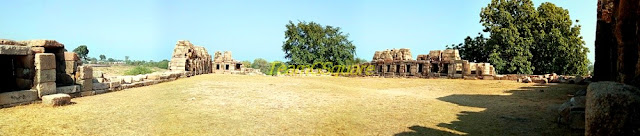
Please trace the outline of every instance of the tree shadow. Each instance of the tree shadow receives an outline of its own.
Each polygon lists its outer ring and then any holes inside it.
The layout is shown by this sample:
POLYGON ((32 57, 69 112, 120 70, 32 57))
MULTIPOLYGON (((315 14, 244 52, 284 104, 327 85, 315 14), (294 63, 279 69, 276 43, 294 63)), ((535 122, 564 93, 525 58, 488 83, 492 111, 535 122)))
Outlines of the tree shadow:
MULTIPOLYGON (((577 91, 586 89, 585 85, 559 84, 538 84, 530 87, 522 87, 518 89, 505 91, 505 93, 511 93, 511 95, 487 95, 465 94, 456 94, 438 98, 437 99, 443 101, 456 104, 461 106, 484 108, 486 109, 480 112, 468 111, 463 111, 458 114, 458 120, 447 123, 441 123, 436 126, 465 133, 469 135, 584 135, 584 130, 573 130, 566 126, 557 124, 556 121, 558 116, 557 107, 568 100, 570 95, 577 91)), ((412 126, 408 128, 416 132, 402 132, 395 135, 457 135, 455 134, 420 126, 412 126)))
POLYGON ((413 131, 409 132, 403 132, 395 134, 394 136, 417 136, 432 135, 430 136, 436 135, 441 136, 458 135, 453 133, 439 130, 434 129, 416 125, 413 126, 409 127, 407 127, 413 131))

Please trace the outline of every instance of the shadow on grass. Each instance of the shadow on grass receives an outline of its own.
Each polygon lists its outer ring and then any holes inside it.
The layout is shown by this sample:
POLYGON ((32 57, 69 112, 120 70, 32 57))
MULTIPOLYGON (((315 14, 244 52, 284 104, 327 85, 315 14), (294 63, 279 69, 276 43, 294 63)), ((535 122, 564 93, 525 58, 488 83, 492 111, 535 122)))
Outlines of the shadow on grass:
MULTIPOLYGON (((462 106, 484 108, 486 110, 480 112, 464 111, 458 114, 457 121, 446 123, 441 123, 436 126, 472 135, 584 135, 584 130, 572 130, 565 126, 559 125, 555 123, 556 119, 558 115, 556 111, 557 107, 569 99, 568 94, 572 94, 579 90, 587 89, 585 85, 555 84, 539 84, 529 87, 522 87, 518 89, 505 91, 505 93, 511 93, 511 95, 484 95, 462 94, 456 94, 438 98, 437 99, 443 101, 456 104, 462 106)), ((403 132, 395 135, 458 135, 456 134, 421 126, 410 126, 411 132, 403 132)))

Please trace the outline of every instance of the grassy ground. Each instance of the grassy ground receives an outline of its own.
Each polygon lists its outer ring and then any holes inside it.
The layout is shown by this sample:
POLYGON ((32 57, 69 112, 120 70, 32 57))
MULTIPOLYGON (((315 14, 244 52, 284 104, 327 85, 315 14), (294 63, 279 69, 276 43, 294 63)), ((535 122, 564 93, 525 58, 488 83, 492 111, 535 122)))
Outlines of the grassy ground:
POLYGON ((56 108, 46 107, 36 104, 0 109, 0 135, 188 135, 556 135, 583 134, 554 123, 556 115, 551 108, 569 99, 566 95, 586 87, 573 85, 546 85, 524 84, 511 81, 458 80, 442 79, 406 79, 323 77, 274 77, 262 76, 218 75, 208 74, 154 85, 87 97, 72 99, 75 104, 56 108))
MULTIPOLYGON (((115 66, 107 67, 93 67, 93 70, 96 71, 102 71, 105 75, 106 76, 120 76, 124 75, 125 72, 136 67, 137 66, 125 65, 113 65, 115 66)), ((155 67, 148 67, 151 69, 155 72, 163 72, 168 70, 164 69, 163 69, 155 67)))

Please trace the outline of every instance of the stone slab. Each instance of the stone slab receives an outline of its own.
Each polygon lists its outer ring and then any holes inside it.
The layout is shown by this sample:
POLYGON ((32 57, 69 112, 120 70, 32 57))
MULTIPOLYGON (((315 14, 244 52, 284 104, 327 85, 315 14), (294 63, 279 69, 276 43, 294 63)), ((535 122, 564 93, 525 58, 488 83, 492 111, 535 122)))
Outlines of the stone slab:
POLYGON ((0 105, 5 105, 18 103, 31 102, 39 99, 38 94, 39 93, 35 90, 23 90, 21 91, 15 91, 0 93, 0 105))
POLYGON ((78 66, 78 68, 76 72, 76 78, 77 80, 84 79, 92 79, 93 77, 93 70, 91 66, 78 66))
POLYGON ((46 70, 36 70, 36 76, 34 78, 34 82, 37 83, 54 82, 56 81, 56 70, 54 69, 50 69, 46 70))
POLYGON ((30 47, 25 46, 9 45, 0 45, 0 55, 28 55, 32 52, 30 52, 30 47))
POLYGON ((81 87, 78 85, 70 85, 72 86, 67 86, 57 87, 56 90, 57 93, 62 93, 69 94, 79 92, 81 91, 81 87))
POLYGON ((56 66, 55 55, 51 53, 39 53, 35 55, 35 67, 36 69, 45 70, 52 69, 56 69, 56 66))
POLYGON ((42 104, 48 106, 61 106, 66 105, 71 103, 71 96, 67 94, 54 94, 50 95, 47 95, 42 97, 42 104))
POLYGON ((95 95, 95 91, 82 91, 84 92, 80 92, 80 96, 83 97, 87 96, 91 96, 95 95))
POLYGON ((80 85, 81 86, 81 90, 84 91, 89 91, 93 90, 93 83, 91 79, 83 79, 81 80, 76 80, 76 84, 80 85))
POLYGON ((79 59, 76 53, 72 52, 64 52, 64 60, 67 61, 74 61, 79 60, 79 59))
POLYGON ((106 83, 93 83, 93 88, 94 92, 96 90, 104 90, 109 88, 109 85, 106 83))
POLYGON ((35 47, 39 47, 56 48, 64 48, 64 44, 62 44, 54 40, 28 40, 24 41, 21 41, 19 42, 27 46, 35 47))
POLYGON ((38 96, 40 97, 45 95, 54 94, 56 93, 56 83, 54 82, 48 82, 44 83, 37 83, 36 85, 36 89, 38 92, 38 96))

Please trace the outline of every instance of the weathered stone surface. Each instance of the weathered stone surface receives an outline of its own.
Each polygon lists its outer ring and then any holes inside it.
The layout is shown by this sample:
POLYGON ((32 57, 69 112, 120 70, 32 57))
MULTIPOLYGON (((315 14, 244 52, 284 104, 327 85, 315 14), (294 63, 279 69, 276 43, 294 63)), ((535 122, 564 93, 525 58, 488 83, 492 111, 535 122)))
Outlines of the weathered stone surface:
POLYGON ((604 81, 606 82, 595 82, 589 85, 587 90, 586 111, 586 130, 585 135, 593 136, 608 135, 614 136, 623 135, 640 135, 640 90, 637 88, 632 86, 614 82, 604 81))
POLYGON ((69 94, 79 92, 81 91, 81 87, 78 85, 70 85, 72 86, 67 86, 57 87, 56 90, 57 93, 62 93, 69 94))
POLYGON ((111 88, 117 88, 121 86, 121 83, 119 82, 110 82, 108 84, 110 89, 111 88))
POLYGON ((34 78, 35 83, 56 82, 56 70, 54 69, 49 69, 47 70, 36 70, 36 76, 34 78))
POLYGON ((54 94, 56 93, 56 83, 54 82, 47 82, 43 83, 37 83, 36 85, 36 89, 38 92, 38 96, 40 97, 45 95, 54 94))
POLYGON ((640 87, 640 26, 640 18, 638 15, 640 12, 639 0, 598 0, 597 20, 595 48, 594 81, 616 81, 640 87))
POLYGON ((93 71, 91 66, 79 66, 77 71, 76 72, 76 80, 85 79, 92 79, 93 77, 93 71))
POLYGON ((65 61, 65 73, 72 74, 74 74, 77 70, 77 63, 74 61, 65 61))
POLYGON ((36 54, 37 53, 45 53, 45 48, 43 47, 32 47, 30 48, 32 53, 36 54))
MULTIPOLYGON (((0 45, 20 45, 20 43, 13 40, 7 39, 0 39, 0 45)), ((22 44, 21 46, 23 46, 22 44)))
POLYGON ((107 89, 103 89, 101 90, 94 90, 95 94, 103 94, 109 92, 109 90, 107 89))
POLYGON ((109 88, 109 85, 106 83, 93 83, 93 88, 94 92, 96 90, 104 90, 109 88))
POLYGON ((80 96, 83 97, 88 96, 92 96, 96 94, 95 91, 82 91, 84 92, 80 92, 80 96))
POLYGON ((79 59, 76 53, 72 52, 64 52, 64 60, 67 61, 74 61, 79 60, 79 59))
POLYGON ((39 93, 35 90, 24 90, 20 91, 15 91, 0 93, 0 105, 5 105, 12 104, 29 102, 34 101, 39 99, 38 94, 39 93))
POLYGON ((0 55, 26 55, 30 54, 30 48, 25 46, 7 45, 0 45, 0 55))
POLYGON ((55 55, 51 53, 39 53, 35 55, 35 67, 36 69, 45 70, 52 69, 56 69, 56 66, 55 55))
POLYGON ((54 40, 28 40, 24 41, 21 41, 19 42, 27 46, 38 47, 56 48, 64 48, 64 44, 62 44, 54 40))
POLYGON ((42 103, 43 105, 52 106, 61 106, 65 105, 70 104, 71 100, 71 96, 67 94, 54 94, 50 95, 47 95, 42 97, 42 103))
POLYGON ((83 79, 81 80, 76 80, 76 84, 80 85, 81 86, 81 90, 84 91, 91 91, 93 88, 93 83, 91 79, 83 79))

